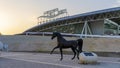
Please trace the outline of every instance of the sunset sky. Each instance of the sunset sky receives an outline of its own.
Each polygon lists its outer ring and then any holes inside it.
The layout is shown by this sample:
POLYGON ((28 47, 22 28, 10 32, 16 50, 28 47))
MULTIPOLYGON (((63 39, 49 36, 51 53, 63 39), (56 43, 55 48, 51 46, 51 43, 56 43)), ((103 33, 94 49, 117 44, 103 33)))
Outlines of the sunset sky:
POLYGON ((87 12, 89 12, 97 10, 106 9, 106 8, 119 7, 120 5, 120 0, 0 0, 0 32, 5 35, 11 35, 24 32, 26 30, 36 25, 37 25, 37 17, 44 14, 43 13, 43 12, 48 10, 56 8, 63 9, 67 9, 67 10, 69 14, 70 15, 79 14, 87 12))

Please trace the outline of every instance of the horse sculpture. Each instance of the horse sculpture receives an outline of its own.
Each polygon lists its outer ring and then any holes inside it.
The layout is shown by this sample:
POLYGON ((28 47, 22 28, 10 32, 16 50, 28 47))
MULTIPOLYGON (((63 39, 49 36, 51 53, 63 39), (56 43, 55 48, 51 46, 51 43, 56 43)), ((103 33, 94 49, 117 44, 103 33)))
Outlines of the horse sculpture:
POLYGON ((83 52, 82 51, 83 40, 82 39, 74 40, 70 40, 68 41, 62 37, 62 35, 58 32, 53 32, 53 34, 51 38, 51 39, 55 39, 53 38, 57 37, 57 43, 58 43, 56 47, 54 47, 50 54, 52 54, 55 49, 59 48, 60 50, 61 55, 61 59, 60 60, 64 59, 63 58, 63 56, 62 49, 65 48, 71 48, 74 54, 73 59, 72 57, 72 61, 75 57, 77 53, 77 57, 79 60, 79 53, 83 52))

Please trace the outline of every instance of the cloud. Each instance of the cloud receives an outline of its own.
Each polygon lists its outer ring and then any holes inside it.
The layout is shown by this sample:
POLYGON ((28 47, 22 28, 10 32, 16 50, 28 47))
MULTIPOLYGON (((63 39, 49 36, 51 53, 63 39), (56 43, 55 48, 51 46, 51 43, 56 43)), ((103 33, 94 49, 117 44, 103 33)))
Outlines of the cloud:
POLYGON ((116 0, 115 4, 112 6, 116 7, 120 7, 120 0, 116 0))
POLYGON ((117 1, 120 5, 120 0, 118 0, 117 1))

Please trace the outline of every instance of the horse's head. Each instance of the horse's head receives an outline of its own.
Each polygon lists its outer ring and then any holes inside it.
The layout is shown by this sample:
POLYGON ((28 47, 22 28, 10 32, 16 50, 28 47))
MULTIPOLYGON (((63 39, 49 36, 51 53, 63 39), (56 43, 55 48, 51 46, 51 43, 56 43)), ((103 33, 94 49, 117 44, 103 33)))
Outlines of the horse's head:
POLYGON ((58 32, 53 32, 51 39, 53 39, 61 34, 58 32))

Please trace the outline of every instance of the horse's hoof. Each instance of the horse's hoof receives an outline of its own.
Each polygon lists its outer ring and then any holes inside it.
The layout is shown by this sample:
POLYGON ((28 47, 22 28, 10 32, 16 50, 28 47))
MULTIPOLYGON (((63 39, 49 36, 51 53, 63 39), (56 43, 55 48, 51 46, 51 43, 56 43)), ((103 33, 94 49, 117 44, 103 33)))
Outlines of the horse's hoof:
POLYGON ((52 53, 53 52, 49 53, 52 54, 52 53))
POLYGON ((74 58, 71 58, 72 61, 74 58))
POLYGON ((62 61, 62 58, 59 60, 62 61))
POLYGON ((76 58, 79 60, 79 57, 76 58))

